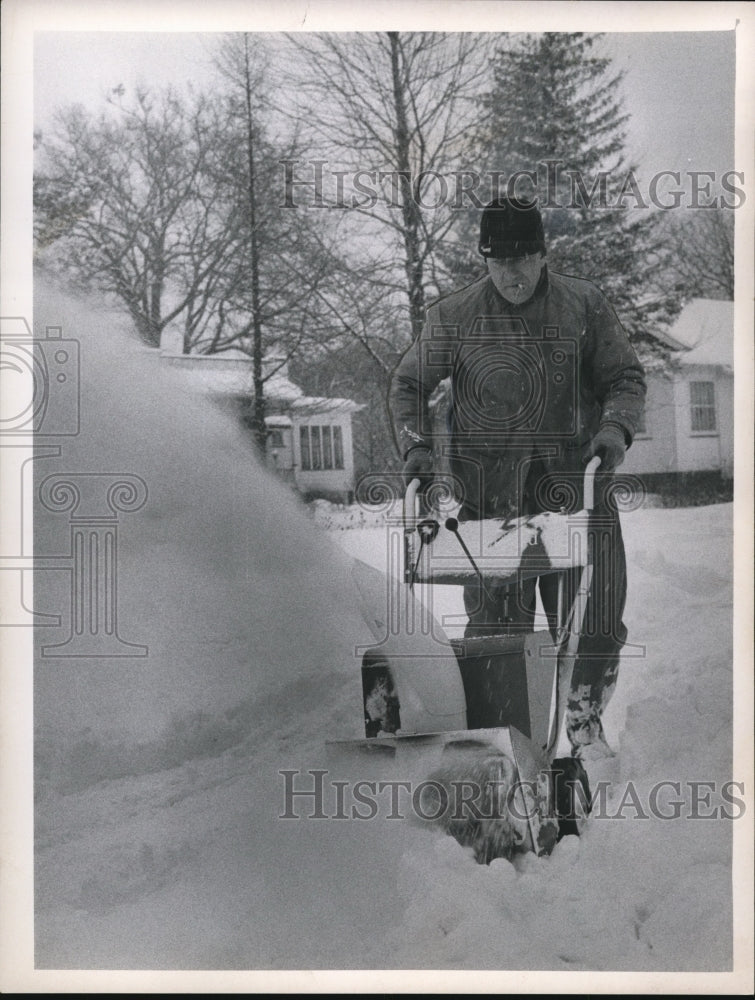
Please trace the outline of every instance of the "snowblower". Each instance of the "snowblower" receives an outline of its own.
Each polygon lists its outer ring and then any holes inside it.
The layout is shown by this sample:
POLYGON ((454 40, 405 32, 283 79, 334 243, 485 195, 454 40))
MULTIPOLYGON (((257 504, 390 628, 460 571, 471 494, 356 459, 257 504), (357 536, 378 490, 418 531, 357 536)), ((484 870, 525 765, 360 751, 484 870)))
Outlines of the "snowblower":
POLYGON ((365 735, 362 739, 333 741, 329 747, 410 762, 412 774, 423 776, 421 816, 472 849, 479 864, 527 851, 546 856, 566 833, 579 833, 589 810, 590 793, 586 774, 578 759, 556 756, 592 575, 589 527, 594 497, 594 476, 601 459, 593 458, 585 471, 582 510, 572 513, 545 512, 504 522, 496 519, 460 522, 454 517, 421 516, 418 509, 419 480, 412 480, 405 493, 400 528, 389 541, 389 549, 404 548, 398 560, 404 567, 396 580, 355 560, 353 581, 375 643, 360 650, 365 735), (551 574, 558 573, 558 612, 555 628, 450 640, 432 611, 432 584, 462 585, 475 578, 481 587, 551 574), (567 572, 579 582, 567 600, 567 572))

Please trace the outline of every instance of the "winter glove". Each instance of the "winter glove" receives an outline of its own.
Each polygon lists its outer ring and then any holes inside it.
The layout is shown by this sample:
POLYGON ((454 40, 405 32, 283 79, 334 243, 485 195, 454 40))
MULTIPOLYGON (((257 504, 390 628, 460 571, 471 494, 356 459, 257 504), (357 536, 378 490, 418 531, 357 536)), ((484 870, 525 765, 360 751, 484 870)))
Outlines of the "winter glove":
POLYGON ((602 424, 598 432, 589 443, 585 449, 582 457, 585 462, 597 454, 601 459, 600 472, 611 472, 624 461, 627 444, 625 433, 623 427, 617 423, 607 422, 602 424))
POLYGON ((425 446, 415 446, 406 453, 402 474, 406 486, 415 478, 419 479, 421 487, 429 485, 433 478, 434 457, 431 449, 425 446))

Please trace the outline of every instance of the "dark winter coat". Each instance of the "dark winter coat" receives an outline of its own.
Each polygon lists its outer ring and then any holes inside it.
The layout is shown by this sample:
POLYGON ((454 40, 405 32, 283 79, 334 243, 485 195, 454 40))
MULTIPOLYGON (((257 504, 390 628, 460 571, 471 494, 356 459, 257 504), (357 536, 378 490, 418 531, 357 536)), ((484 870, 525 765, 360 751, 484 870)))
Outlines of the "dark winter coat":
POLYGON ((615 313, 602 292, 590 281, 552 272, 545 267, 533 297, 519 307, 506 302, 487 276, 429 306, 423 331, 401 359, 390 390, 392 415, 402 454, 422 442, 449 456, 451 470, 460 480, 465 494, 464 515, 468 517, 507 516, 525 512, 525 481, 534 462, 547 473, 549 489, 557 498, 561 490, 571 507, 582 482, 584 448, 606 421, 620 425, 630 445, 642 412, 646 389, 643 369, 615 313), (446 434, 434 434, 427 403, 434 390, 450 376, 451 398, 446 434))

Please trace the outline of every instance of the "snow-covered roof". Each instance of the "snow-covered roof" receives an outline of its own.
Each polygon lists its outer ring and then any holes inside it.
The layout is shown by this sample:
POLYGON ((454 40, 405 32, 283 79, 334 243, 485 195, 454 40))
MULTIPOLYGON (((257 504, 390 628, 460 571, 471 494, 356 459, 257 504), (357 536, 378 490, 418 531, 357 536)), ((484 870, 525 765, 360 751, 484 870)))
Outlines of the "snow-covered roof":
MULTIPOLYGON (((161 354, 162 359, 173 367, 179 368, 188 384, 199 391, 215 395, 230 396, 253 395, 252 362, 248 355, 235 349, 218 355, 179 355, 161 354)), ((269 377, 265 384, 265 395, 270 400, 289 403, 303 396, 303 391, 286 377, 282 371, 269 377)))
POLYGON ((292 403, 292 410, 299 412, 306 410, 319 413, 324 412, 355 412, 364 409, 364 404, 359 404, 349 398, 327 397, 312 397, 303 395, 292 403))
POLYGON ((292 427, 292 422, 291 418, 283 414, 274 414, 265 417, 265 424, 269 427, 280 428, 278 427, 287 428, 292 427))
POLYGON ((251 392, 249 373, 245 372, 224 371, 182 366, 181 376, 191 387, 200 391, 213 394, 234 396, 251 392))
MULTIPOLYGON (((186 355, 161 353, 162 360, 173 367, 181 370, 182 376, 191 387, 202 393, 218 396, 254 396, 251 358, 242 351, 234 349, 215 355, 186 355)), ((362 410, 364 406, 346 398, 305 396, 303 390, 286 376, 285 367, 266 378, 264 390, 265 397, 268 401, 291 408, 299 413, 347 413, 362 410)))
POLYGON ((299 386, 292 382, 285 376, 279 373, 270 377, 265 383, 264 395, 269 399, 274 399, 282 401, 291 402, 303 397, 303 392, 299 386))
POLYGON ((670 338, 678 344, 682 352, 678 360, 684 365, 717 365, 731 368, 733 365, 734 303, 728 300, 694 299, 685 306, 669 331, 670 338))
POLYGON ((250 354, 238 348, 232 348, 227 348, 217 355, 217 358, 223 360, 241 360, 249 363, 252 359, 250 354))

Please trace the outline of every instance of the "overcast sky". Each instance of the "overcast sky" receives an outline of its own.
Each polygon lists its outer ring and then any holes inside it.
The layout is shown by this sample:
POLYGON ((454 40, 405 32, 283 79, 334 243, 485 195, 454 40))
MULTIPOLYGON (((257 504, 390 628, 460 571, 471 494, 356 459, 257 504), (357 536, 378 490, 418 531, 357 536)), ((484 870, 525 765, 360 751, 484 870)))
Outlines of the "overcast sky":
MULTIPOLYGON (((603 49, 626 74, 623 91, 631 120, 628 151, 646 177, 660 170, 714 170, 719 174, 734 167, 734 102, 735 40, 733 31, 610 33, 602 42, 603 49)), ((56 105, 77 101, 96 109, 110 89, 122 83, 129 89, 139 83, 160 87, 171 82, 181 86, 191 80, 198 88, 211 85, 214 77, 211 65, 213 34, 126 32, 43 32, 36 35, 34 54, 34 123, 45 128, 56 105)))

